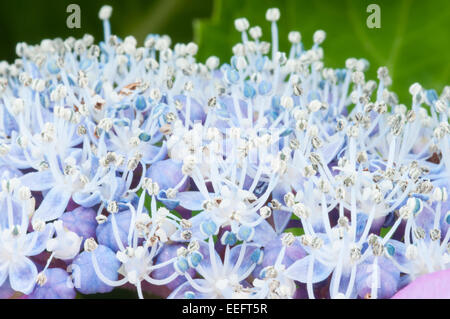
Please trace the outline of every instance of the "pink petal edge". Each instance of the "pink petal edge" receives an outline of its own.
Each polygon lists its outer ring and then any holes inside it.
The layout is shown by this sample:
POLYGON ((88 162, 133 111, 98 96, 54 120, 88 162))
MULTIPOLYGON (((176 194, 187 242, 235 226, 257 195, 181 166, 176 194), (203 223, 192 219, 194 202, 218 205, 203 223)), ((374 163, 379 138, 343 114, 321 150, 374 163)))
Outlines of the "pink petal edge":
POLYGON ((419 277, 407 286, 395 294, 391 299, 450 299, 450 269, 445 270, 423 275, 419 277))

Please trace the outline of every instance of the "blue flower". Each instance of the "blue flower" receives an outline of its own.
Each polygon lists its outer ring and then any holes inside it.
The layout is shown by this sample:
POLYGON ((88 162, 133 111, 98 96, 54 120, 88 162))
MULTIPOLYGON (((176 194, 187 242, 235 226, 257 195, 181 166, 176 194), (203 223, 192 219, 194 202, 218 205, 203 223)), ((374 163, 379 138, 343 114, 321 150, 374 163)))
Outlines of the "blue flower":
POLYGON ((27 294, 33 290, 38 273, 37 267, 30 258, 39 254, 45 250, 48 241, 53 235, 54 229, 52 224, 41 223, 36 225, 37 230, 28 232, 29 219, 28 213, 31 197, 27 200, 22 200, 19 204, 17 195, 25 193, 26 189, 21 188, 22 192, 17 189, 8 194, 3 191, 1 204, 2 212, 0 227, 0 287, 9 279, 9 285, 15 291, 27 294))

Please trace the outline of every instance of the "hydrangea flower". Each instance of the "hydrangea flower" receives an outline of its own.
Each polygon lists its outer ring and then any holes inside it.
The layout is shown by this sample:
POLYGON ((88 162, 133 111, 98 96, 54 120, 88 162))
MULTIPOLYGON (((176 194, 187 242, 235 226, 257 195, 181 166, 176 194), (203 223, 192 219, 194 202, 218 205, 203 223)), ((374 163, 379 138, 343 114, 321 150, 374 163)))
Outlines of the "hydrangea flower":
POLYGON ((195 59, 198 48, 194 43, 172 45, 169 36, 149 34, 141 48, 134 37, 119 38, 111 33, 111 7, 105 5, 98 15, 103 22, 104 40, 96 44, 93 37, 46 40, 37 45, 17 44, 17 61, 0 63, 0 286, 1 297, 19 294, 24 298, 74 298, 78 294, 108 293, 116 289, 136 289, 139 299, 150 293, 172 298, 425 298, 446 297, 445 289, 434 289, 447 280, 450 267, 450 202, 448 195, 450 172, 450 90, 447 85, 440 94, 415 83, 410 86, 411 105, 402 105, 389 87, 392 81, 386 67, 379 67, 376 80, 366 80, 364 72, 371 66, 366 59, 348 58, 341 69, 324 67, 322 43, 327 35, 322 29, 314 33, 312 48, 304 47, 299 31, 287 34, 292 47, 286 52, 280 52, 278 26, 280 11, 274 7, 265 14, 271 26, 271 42, 263 41, 261 27, 251 26, 245 17, 234 21, 242 40, 232 48, 233 57, 224 63, 213 55, 203 63, 195 59))

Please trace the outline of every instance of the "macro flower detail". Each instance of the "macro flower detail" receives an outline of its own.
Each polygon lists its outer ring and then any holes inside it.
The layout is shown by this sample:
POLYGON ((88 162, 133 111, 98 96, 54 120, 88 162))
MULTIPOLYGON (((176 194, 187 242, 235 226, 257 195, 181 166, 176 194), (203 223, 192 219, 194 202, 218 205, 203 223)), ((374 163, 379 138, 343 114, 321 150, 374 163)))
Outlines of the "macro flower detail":
POLYGON ((446 86, 440 94, 415 83, 410 86, 411 105, 400 104, 396 94, 389 89, 392 80, 386 67, 378 68, 377 81, 366 79, 365 71, 371 66, 366 59, 348 58, 340 69, 328 68, 323 62, 326 33, 322 29, 314 32, 312 48, 305 48, 299 32, 293 31, 287 35, 292 47, 286 52, 280 51, 278 25, 282 12, 272 7, 265 16, 270 25, 270 42, 264 41, 261 28, 240 17, 234 24, 243 40, 232 47, 233 57, 224 63, 212 55, 204 63, 196 60, 197 44, 173 44, 169 36, 149 34, 141 47, 133 36, 122 38, 111 34, 112 7, 104 6, 99 13, 105 36, 98 44, 92 37, 44 40, 39 45, 17 44, 18 60, 0 67, 0 296, 10 297, 18 292, 22 298, 74 298, 78 295, 108 293, 116 289, 133 289, 140 299, 151 293, 166 298, 255 298, 378 298, 439 297, 429 282, 448 282, 450 263, 450 201, 448 197, 450 170, 450 86, 446 86))

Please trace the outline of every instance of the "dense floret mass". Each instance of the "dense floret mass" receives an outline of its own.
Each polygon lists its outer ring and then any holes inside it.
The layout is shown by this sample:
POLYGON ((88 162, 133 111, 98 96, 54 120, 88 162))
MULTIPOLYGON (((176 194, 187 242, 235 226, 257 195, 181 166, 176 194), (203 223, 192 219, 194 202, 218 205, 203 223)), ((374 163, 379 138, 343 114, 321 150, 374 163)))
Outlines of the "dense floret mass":
POLYGON ((325 31, 314 32, 312 48, 304 48, 299 31, 287 35, 292 45, 288 53, 279 51, 277 21, 281 17, 278 9, 268 9, 266 17, 271 24, 271 42, 263 42, 261 27, 251 27, 246 18, 236 19, 235 26, 243 40, 232 48, 233 56, 227 64, 212 56, 203 63, 196 61, 197 45, 193 43, 172 45, 169 36, 149 35, 141 48, 133 36, 121 39, 111 34, 110 21, 112 8, 105 6, 99 14, 104 26, 104 41, 95 45, 93 37, 46 40, 35 46, 19 43, 15 63, 0 62, 0 291, 2 297, 43 298, 73 298, 78 294, 108 293, 117 287, 134 288, 141 299, 148 293, 173 298, 390 298, 420 276, 450 276, 450 201, 447 194, 450 181, 450 86, 439 94, 416 83, 411 86, 412 104, 405 107, 388 88, 392 82, 385 66, 378 69, 378 81, 366 80, 364 73, 370 64, 364 59, 349 58, 342 69, 327 68, 322 61, 325 31))

